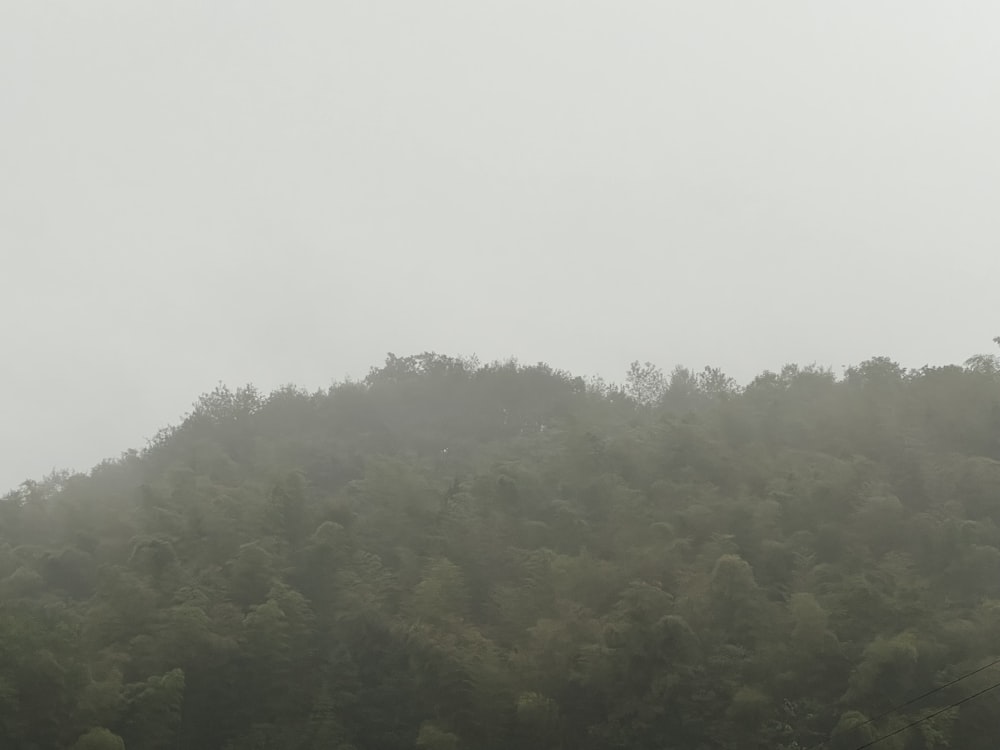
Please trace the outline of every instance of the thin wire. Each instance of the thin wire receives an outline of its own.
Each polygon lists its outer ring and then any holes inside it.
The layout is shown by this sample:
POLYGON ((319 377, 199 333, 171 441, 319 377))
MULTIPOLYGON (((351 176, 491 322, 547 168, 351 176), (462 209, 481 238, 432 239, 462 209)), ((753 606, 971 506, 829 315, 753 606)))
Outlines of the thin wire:
POLYGON ((827 740, 816 745, 813 750, 817 750, 827 744, 833 738, 860 728, 886 717, 945 689, 1000 663, 1000 657, 976 669, 961 675, 939 686, 929 690, 901 704, 895 706, 859 724, 833 732, 827 740))
POLYGON ((1000 663, 1000 658, 998 658, 987 664, 917 696, 906 702, 898 705, 880 714, 850 728, 852 730, 865 726, 911 705, 942 690, 1000 663))
POLYGON ((961 705, 990 691, 1000 687, 1000 681, 990 686, 960 700, 952 703, 904 726, 892 732, 877 738, 855 748, 855 750, 865 750, 884 740, 897 735, 945 712, 951 709, 961 705))

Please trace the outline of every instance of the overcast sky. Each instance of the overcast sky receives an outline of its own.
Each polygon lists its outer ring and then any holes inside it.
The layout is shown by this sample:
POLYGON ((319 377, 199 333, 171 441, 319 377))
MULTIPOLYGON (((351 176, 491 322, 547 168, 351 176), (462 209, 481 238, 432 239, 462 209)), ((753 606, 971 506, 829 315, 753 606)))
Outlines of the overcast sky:
POLYGON ((765 1, 761 2, 396 0, 339 2, 2 0, 0 7, 0 490, 58 467, 86 470, 99 460, 139 446, 217 383, 323 387, 397 354, 425 351, 521 359, 619 380, 633 358, 665 367, 718 365, 741 381, 790 361, 839 366, 886 354, 908 366, 954 362, 991 349, 1000 328, 1000 3, 765 1))

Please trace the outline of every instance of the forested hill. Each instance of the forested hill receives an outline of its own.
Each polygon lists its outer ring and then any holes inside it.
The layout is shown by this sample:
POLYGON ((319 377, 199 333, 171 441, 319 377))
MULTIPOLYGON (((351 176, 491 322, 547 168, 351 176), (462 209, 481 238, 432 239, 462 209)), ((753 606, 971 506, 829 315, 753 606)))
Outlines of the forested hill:
MULTIPOLYGON (((289 386, 266 396, 249 387, 204 395, 180 425, 91 473, 29 482, 0 501, 0 747, 12 750, 263 750, 465 750, 671 750, 855 748, 1000 680, 1000 668, 985 670, 900 711, 879 715, 1000 655, 1000 361, 985 355, 960 366, 905 371, 888 359, 865 361, 839 378, 819 368, 790 366, 740 387, 717 371, 663 373, 636 363, 621 388, 569 376, 542 365, 490 364, 427 354, 389 360, 366 379, 310 394, 289 386)), ((994 750, 1000 741, 998 689, 877 744, 878 750, 994 750)))

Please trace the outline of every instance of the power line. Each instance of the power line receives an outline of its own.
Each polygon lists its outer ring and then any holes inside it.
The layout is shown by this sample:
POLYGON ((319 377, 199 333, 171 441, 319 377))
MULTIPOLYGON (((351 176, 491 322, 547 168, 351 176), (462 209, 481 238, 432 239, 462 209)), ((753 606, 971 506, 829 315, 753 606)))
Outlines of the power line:
POLYGON ((1000 681, 992 685, 962 699, 952 703, 904 726, 885 735, 879 737, 855 748, 855 750, 865 750, 884 740, 890 738, 916 726, 949 710, 974 699, 990 691, 1000 687, 1000 681))
POLYGON ((874 722, 922 700, 957 683, 1000 663, 1000 657, 989 663, 972 671, 955 678, 952 680, 919 695, 906 702, 893 707, 884 712, 857 725, 852 726, 851 730, 860 728, 874 722))
MULTIPOLYGON (((961 675, 939 686, 929 690, 901 704, 896 705, 881 713, 860 723, 833 733, 827 741, 821 743, 813 749, 816 750, 826 744, 831 739, 842 734, 856 730, 893 714, 953 685, 990 668, 1000 663, 1000 656, 992 661, 976 669, 961 675)), ((921 721, 938 714, 932 714, 921 721)))

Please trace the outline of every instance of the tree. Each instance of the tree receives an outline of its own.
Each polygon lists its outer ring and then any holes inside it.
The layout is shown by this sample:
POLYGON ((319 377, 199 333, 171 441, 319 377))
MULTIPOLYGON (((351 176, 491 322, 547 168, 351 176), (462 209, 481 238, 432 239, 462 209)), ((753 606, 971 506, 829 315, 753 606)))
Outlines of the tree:
POLYGON ((661 400, 667 389, 667 382, 662 370, 649 362, 640 365, 639 361, 632 361, 626 377, 626 393, 638 404, 642 406, 653 406, 661 400))
MULTIPOLYGON (((389 359, 362 382, 343 382, 313 394, 289 385, 265 396, 250 388, 206 394, 179 428, 165 428, 149 446, 103 463, 88 475, 55 474, 0 498, 0 746, 18 748, 249 750, 267 748, 549 750, 576 748, 854 748, 991 683, 988 670, 927 697, 923 704, 870 721, 915 695, 990 663, 1000 631, 1000 380, 979 364, 906 370, 883 356, 848 369, 841 380, 822 367, 789 365, 740 387, 718 369, 662 371, 635 361, 622 387, 576 378, 543 364, 490 363, 427 353, 389 359)), ((903 750, 955 747, 985 750, 1000 697, 986 694, 882 743, 903 750)))
POLYGON ((178 668, 161 675, 151 676, 142 682, 126 686, 126 699, 122 729, 122 736, 125 746, 132 750, 172 750, 176 745, 176 734, 179 730, 185 685, 184 673, 178 668))
POLYGON ((120 737, 104 727, 92 729, 80 737, 73 746, 73 750, 125 750, 125 744, 121 737, 120 737))
MULTIPOLYGON (((1000 375, 1000 356, 993 354, 978 354, 966 360, 964 364, 967 370, 975 373, 993 377, 1000 375)), ((993 342, 1000 346, 1000 336, 993 338, 993 342)))

